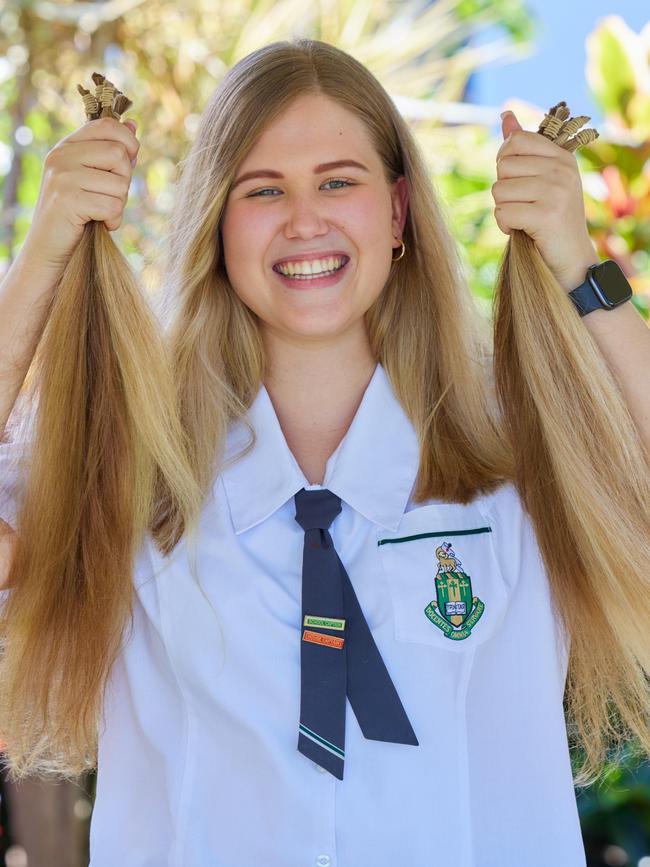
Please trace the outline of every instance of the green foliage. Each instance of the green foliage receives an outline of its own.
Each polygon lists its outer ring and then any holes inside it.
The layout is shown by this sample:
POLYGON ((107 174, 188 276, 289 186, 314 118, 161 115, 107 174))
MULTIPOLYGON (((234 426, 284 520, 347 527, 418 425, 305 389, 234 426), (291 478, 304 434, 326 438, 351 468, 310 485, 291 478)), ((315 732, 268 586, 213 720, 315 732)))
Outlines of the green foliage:
POLYGON ((650 763, 639 761, 636 746, 628 745, 608 763, 602 780, 593 786, 576 792, 582 832, 590 864, 603 864, 603 853, 614 851, 618 858, 607 863, 626 865, 635 865, 650 852, 650 763))

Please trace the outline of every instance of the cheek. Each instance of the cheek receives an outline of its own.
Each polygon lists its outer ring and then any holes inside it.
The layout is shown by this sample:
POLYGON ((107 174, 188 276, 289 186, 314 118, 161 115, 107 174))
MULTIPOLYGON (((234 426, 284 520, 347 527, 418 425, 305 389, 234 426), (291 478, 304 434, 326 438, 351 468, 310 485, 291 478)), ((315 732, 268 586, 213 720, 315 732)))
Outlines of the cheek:
POLYGON ((358 240, 361 244, 376 242, 385 237, 386 233, 390 234, 390 223, 391 217, 390 202, 373 190, 361 190, 358 195, 349 197, 341 206, 339 210, 340 224, 349 231, 351 237, 358 240))
POLYGON ((366 195, 360 196, 351 205, 346 221, 349 228, 349 235, 356 246, 363 260, 363 273, 369 281, 368 286, 383 285, 390 269, 390 263, 392 240, 392 222, 391 199, 375 191, 369 191, 366 195))
POLYGON ((223 216, 221 226, 222 249, 221 254, 223 258, 222 266, 235 293, 248 305, 248 299, 242 296, 241 288, 251 284, 247 272, 247 265, 251 259, 250 253, 247 253, 249 246, 245 221, 242 217, 241 212, 235 208, 227 210, 223 216))
POLYGON ((257 250, 263 249, 267 237, 270 231, 268 214, 261 213, 261 209, 241 207, 234 207, 226 210, 222 223, 222 235, 225 256, 232 262, 252 263, 252 255, 257 250))

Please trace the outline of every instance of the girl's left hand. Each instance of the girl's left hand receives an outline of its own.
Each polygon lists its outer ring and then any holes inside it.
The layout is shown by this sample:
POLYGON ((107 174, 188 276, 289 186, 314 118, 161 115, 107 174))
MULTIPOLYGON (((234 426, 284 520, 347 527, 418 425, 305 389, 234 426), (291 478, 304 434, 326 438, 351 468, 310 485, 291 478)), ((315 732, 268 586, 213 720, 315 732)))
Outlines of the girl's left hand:
POLYGON ((505 139, 496 156, 497 180, 492 187, 492 195, 495 202, 495 218, 500 229, 507 235, 514 229, 522 229, 533 239, 546 264, 561 284, 571 290, 577 263, 594 259, 595 248, 588 234, 581 179, 575 155, 536 132, 523 130, 513 112, 507 111, 502 119, 502 133, 505 139))

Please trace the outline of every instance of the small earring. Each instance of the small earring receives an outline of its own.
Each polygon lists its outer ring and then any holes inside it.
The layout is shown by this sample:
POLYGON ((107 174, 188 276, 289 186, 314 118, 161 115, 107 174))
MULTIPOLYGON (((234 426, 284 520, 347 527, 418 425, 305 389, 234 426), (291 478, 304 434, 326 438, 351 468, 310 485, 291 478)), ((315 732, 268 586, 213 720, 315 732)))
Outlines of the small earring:
MULTIPOLYGON (((401 252, 399 256, 395 258, 391 255, 391 261, 395 262, 402 258, 404 255, 406 247, 404 242, 402 239, 400 242, 402 248, 401 252)), ((393 251, 397 249, 398 248, 393 248, 393 251)))

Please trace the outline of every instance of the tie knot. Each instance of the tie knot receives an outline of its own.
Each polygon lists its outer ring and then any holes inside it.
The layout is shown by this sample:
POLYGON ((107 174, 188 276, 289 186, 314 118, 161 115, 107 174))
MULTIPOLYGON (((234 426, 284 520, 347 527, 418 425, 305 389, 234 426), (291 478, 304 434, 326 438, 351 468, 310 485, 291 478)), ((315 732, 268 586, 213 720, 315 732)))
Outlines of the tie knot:
POLYGON ((296 509, 295 519, 304 530, 315 529, 328 529, 334 519, 341 511, 341 500, 339 496, 327 489, 321 489, 307 490, 303 487, 294 497, 296 509))

